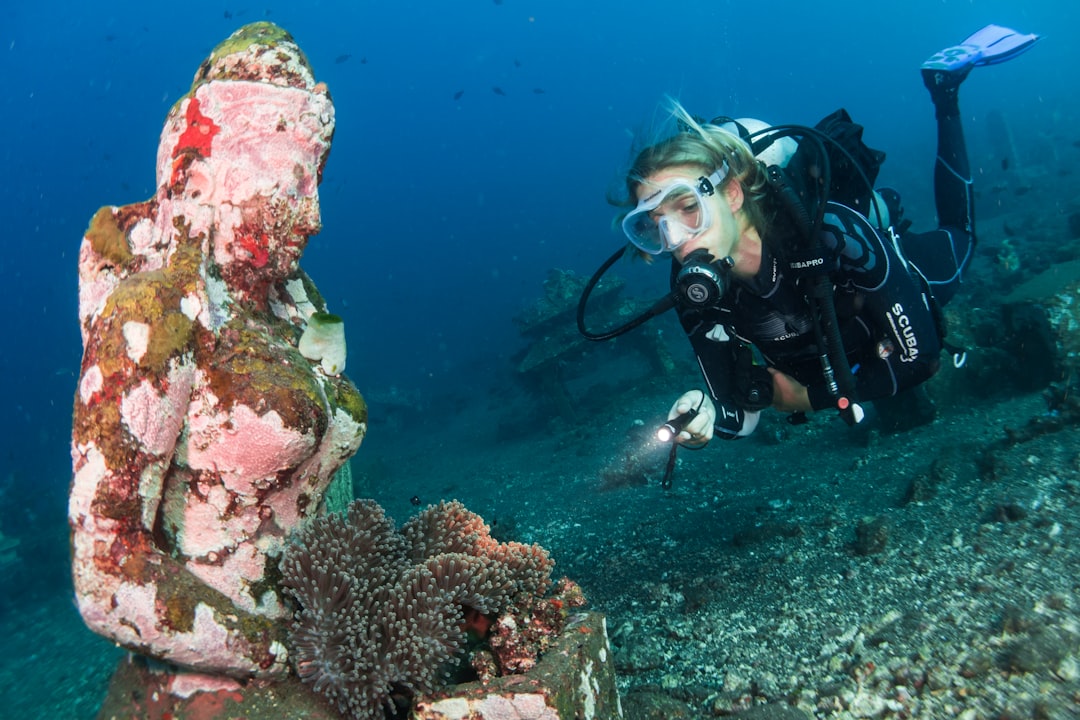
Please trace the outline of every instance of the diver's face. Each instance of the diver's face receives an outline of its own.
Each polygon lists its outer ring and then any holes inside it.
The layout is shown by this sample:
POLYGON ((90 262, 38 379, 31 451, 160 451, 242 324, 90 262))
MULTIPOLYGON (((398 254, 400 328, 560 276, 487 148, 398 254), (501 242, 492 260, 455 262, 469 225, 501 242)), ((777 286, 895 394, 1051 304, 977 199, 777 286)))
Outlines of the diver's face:
MULTIPOLYGON (((670 222, 665 223, 672 233, 679 233, 678 237, 669 237, 668 241, 673 247, 671 254, 681 263, 693 252, 704 249, 717 260, 730 255, 738 236, 737 224, 727 190, 717 190, 711 195, 701 195, 700 201, 708 206, 702 209, 689 204, 683 199, 662 203, 650 215, 657 224, 666 217, 670 222), (705 227, 697 233, 685 229, 695 225, 694 215, 702 212, 708 220, 705 227)), ((639 201, 655 191, 656 187, 682 181, 689 185, 696 185, 703 173, 702 168, 694 165, 679 165, 660 170, 646 178, 637 188, 637 197, 639 201)), ((695 196, 692 200, 697 204, 698 200, 695 196)), ((737 184, 730 182, 729 187, 737 184)))

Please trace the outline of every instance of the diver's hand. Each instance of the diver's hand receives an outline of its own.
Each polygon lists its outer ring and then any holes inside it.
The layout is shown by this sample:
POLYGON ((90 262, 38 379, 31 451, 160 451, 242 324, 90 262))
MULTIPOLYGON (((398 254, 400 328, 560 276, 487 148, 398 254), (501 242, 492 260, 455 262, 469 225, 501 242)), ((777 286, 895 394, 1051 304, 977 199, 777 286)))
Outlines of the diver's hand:
POLYGON ((807 412, 812 410, 806 387, 793 378, 773 368, 768 368, 773 380, 773 408, 782 412, 807 412))
POLYGON ((678 443, 686 446, 695 448, 702 447, 713 438, 716 409, 711 399, 702 390, 693 390, 683 394, 675 403, 669 411, 667 420, 671 420, 683 414, 696 409, 698 413, 675 438, 678 443))

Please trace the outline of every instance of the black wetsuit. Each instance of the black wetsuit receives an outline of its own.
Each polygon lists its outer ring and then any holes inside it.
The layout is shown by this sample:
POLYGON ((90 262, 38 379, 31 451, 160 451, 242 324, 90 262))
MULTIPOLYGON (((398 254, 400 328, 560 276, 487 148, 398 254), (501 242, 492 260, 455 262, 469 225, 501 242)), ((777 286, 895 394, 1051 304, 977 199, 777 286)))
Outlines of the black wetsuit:
MULTIPOLYGON (((886 398, 923 382, 937 372, 942 345, 933 303, 942 304, 952 297, 975 244, 970 176, 954 88, 951 92, 933 93, 938 124, 938 157, 935 169, 935 199, 941 227, 928 233, 906 233, 899 239, 891 231, 876 230, 864 216, 846 206, 831 203, 826 207, 822 241, 838 259, 837 268, 830 274, 843 344, 854 374, 858 401, 886 398)), ((789 375, 807 387, 814 410, 832 406, 835 401, 825 382, 807 298, 770 248, 781 247, 792 238, 766 236, 759 273, 750 279, 732 278, 730 288, 714 306, 703 309, 679 308, 680 320, 695 351, 710 394, 717 408, 716 436, 730 438, 749 434, 757 425, 757 413, 746 400, 744 377, 748 345, 754 345, 769 365, 789 375)), ((889 202, 894 226, 898 222, 899 198, 893 193, 889 202)))

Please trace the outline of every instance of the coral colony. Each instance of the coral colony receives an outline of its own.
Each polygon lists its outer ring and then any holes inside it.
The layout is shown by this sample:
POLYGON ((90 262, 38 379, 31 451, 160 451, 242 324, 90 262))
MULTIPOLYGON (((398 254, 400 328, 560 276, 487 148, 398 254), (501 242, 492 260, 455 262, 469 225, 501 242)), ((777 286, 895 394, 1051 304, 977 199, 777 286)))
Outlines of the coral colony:
POLYGON ((471 655, 473 674, 481 677, 529 670, 540 651, 563 629, 568 609, 584 604, 577 587, 564 581, 554 597, 545 599, 553 563, 540 546, 494 540, 482 519, 456 502, 445 502, 425 509, 398 529, 374 501, 355 501, 345 514, 323 517, 306 527, 282 559, 282 583, 299 605, 289 638, 299 675, 348 717, 375 720, 398 705, 407 706, 417 695, 430 693, 452 678, 447 674, 472 637, 490 636, 490 643, 471 655))

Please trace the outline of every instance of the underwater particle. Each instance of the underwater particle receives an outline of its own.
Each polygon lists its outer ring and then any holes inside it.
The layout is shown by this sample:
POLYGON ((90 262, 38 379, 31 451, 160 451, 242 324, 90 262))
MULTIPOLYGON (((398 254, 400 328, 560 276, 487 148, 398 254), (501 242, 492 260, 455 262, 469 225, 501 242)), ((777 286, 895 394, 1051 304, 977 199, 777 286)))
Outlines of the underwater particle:
POLYGON ((506 96, 505 92, 501 87, 497 86, 493 86, 492 89, 493 93, 500 96, 506 96))
POLYGON ((346 345, 343 321, 340 317, 332 314, 316 312, 312 314, 298 344, 299 351, 308 360, 319 361, 324 371, 331 375, 337 375, 344 371, 346 359, 346 345))
POLYGON ((1000 248, 995 258, 997 262, 1006 272, 1011 273, 1017 272, 1020 268, 1020 259, 1015 247, 1010 238, 1007 237, 1002 240, 1000 248))
POLYGON ((454 101, 462 99, 461 98, 465 92, 464 90, 460 90, 456 92, 455 92, 453 96, 454 101))

